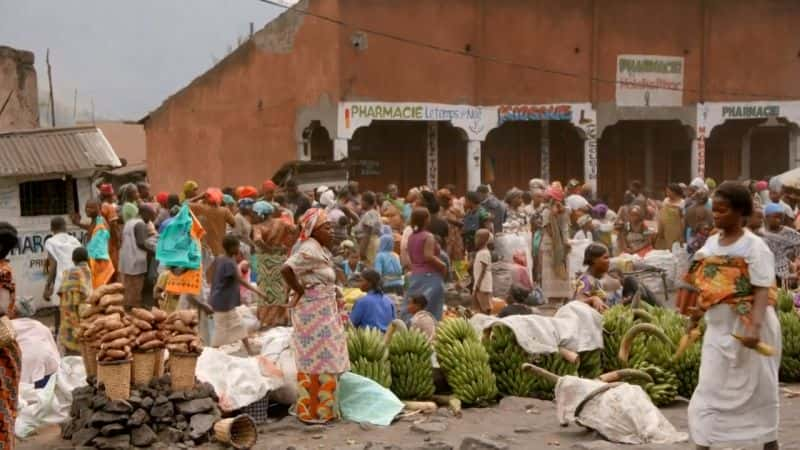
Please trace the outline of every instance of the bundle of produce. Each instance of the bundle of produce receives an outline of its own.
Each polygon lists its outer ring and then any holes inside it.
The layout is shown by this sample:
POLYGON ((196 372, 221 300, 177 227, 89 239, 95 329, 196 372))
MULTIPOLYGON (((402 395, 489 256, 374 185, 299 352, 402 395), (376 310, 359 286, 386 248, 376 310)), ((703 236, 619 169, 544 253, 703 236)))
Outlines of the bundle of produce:
POLYGON ((103 362, 128 360, 131 356, 131 351, 137 331, 123 307, 124 302, 123 287, 120 283, 98 287, 88 299, 88 306, 83 308, 80 313, 81 319, 77 333, 79 340, 98 351, 96 359, 103 362))
POLYGON ((464 404, 484 406, 495 400, 498 394, 496 380, 489 363, 489 355, 481 343, 477 334, 466 319, 446 319, 440 323, 437 330, 435 348, 437 359, 456 398, 460 399, 464 404))
POLYGON ((622 338, 634 324, 634 318, 632 309, 625 305, 619 304, 608 309, 603 315, 603 343, 604 347, 602 355, 602 362, 603 370, 607 372, 617 370, 623 368, 618 357, 622 338))
POLYGON ((132 324, 136 327, 138 331, 135 343, 134 351, 147 351, 164 348, 166 344, 166 339, 169 337, 168 332, 164 327, 167 318, 167 314, 158 308, 154 307, 150 311, 140 308, 133 308, 130 313, 132 324))
POLYGON ((431 357, 433 353, 432 347, 426 336, 421 331, 414 329, 410 330, 402 329, 393 333, 389 341, 388 347, 391 372, 391 390, 402 400, 426 400, 432 397, 435 390, 431 357))
POLYGON ((782 335, 782 352, 779 373, 780 380, 784 382, 793 382, 800 381, 800 319, 795 312, 786 312, 782 311, 778 313, 782 335))
POLYGON ((350 328, 347 332, 347 342, 349 358, 351 363, 351 372, 369 378, 387 388, 391 386, 392 380, 388 350, 384 340, 384 336, 379 330, 372 328, 350 328))
MULTIPOLYGON (((177 310, 167 316, 161 323, 161 330, 157 330, 154 336, 158 337, 160 341, 166 343, 166 347, 170 352, 187 353, 194 353, 198 354, 202 352, 203 344, 197 330, 198 319, 196 310, 177 310)), ((144 323, 138 323, 144 327, 144 323)), ((152 328, 146 331, 154 331, 152 328)), ((156 314, 153 314, 155 319, 156 314)))
POLYGON ((494 325, 491 330, 491 334, 483 341, 489 355, 489 362, 492 370, 496 377, 497 387, 501 394, 508 396, 518 396, 523 397, 532 395, 537 381, 533 373, 522 370, 522 364, 531 362, 533 357, 528 353, 517 343, 515 335, 509 327, 502 325, 494 325))
POLYGON ((785 289, 781 289, 778 291, 777 302, 777 310, 781 312, 794 312, 795 309, 793 296, 791 292, 785 289))
POLYGON ((603 349, 598 349, 579 353, 579 358, 578 373, 580 377, 593 379, 599 377, 603 372, 603 366, 602 362, 603 354, 603 349))
MULTIPOLYGON (((556 353, 535 355, 534 360, 534 364, 558 376, 571 375, 578 376, 579 359, 575 359, 572 363, 560 353, 556 353)), ((535 382, 533 388, 532 396, 546 400, 553 400, 555 392, 555 384, 551 379, 543 377, 535 377, 535 382)))

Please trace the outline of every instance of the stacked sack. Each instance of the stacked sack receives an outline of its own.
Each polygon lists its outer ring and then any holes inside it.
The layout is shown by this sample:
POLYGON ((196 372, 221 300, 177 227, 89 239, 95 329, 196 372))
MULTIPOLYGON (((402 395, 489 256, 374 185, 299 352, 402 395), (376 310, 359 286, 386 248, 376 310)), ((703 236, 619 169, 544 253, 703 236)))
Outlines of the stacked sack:
POLYGON ((123 286, 119 283, 98 287, 88 299, 88 308, 84 308, 80 314, 81 320, 77 333, 78 339, 85 345, 97 351, 97 360, 103 362, 130 360, 135 337, 138 331, 133 325, 123 306, 124 302, 123 286))
POLYGON ((201 354, 203 347, 203 343, 198 333, 197 326, 199 322, 196 310, 178 310, 168 315, 161 323, 161 329, 158 334, 162 341, 166 343, 166 348, 171 352, 201 354))
POLYGON ((138 351, 150 351, 164 348, 168 333, 163 327, 167 317, 166 313, 158 308, 154 307, 150 311, 140 308, 133 308, 130 314, 132 323, 140 332, 135 341, 135 345, 134 349, 138 351))

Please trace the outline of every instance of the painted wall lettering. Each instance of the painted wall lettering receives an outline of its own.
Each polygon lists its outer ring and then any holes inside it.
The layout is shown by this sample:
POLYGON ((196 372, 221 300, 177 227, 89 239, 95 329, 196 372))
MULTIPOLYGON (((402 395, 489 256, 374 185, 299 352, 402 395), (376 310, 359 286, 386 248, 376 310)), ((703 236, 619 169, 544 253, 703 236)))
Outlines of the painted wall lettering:
POLYGON ((754 118, 760 118, 777 117, 781 115, 780 105, 731 105, 727 106, 722 106, 722 119, 735 118, 739 119, 754 118))
POLYGON ((517 121, 565 120, 566 121, 572 121, 572 106, 567 104, 560 105, 503 105, 498 107, 498 126, 506 122, 517 121))
POLYGON ((684 57, 645 55, 619 55, 617 59, 616 102, 618 106, 682 106, 682 100, 684 77, 684 57))

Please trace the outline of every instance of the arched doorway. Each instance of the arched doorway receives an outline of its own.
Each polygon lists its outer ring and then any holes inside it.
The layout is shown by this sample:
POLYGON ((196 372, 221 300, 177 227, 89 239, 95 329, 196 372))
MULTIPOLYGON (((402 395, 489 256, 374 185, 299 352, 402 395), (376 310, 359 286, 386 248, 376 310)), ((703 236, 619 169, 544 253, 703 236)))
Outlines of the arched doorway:
POLYGON ((550 165, 550 179, 554 181, 558 180, 565 184, 572 178, 580 180, 584 180, 584 141, 579 130, 571 122, 563 121, 548 121, 549 131, 550 165))
POLYGON ((655 198, 662 198, 666 185, 671 182, 686 182, 690 180, 691 164, 691 140, 688 128, 679 121, 621 121, 605 129, 598 142, 598 197, 614 208, 620 207, 625 191, 632 180, 643 181, 647 194, 655 198))
POLYGON ((333 160, 333 142, 326 128, 322 126, 319 121, 313 121, 310 126, 306 129, 307 141, 310 148, 310 157, 312 161, 329 161, 333 160))
POLYGON ((361 190, 385 191, 387 184, 397 184, 403 191, 411 187, 425 184, 426 176, 427 122, 401 121, 373 121, 370 125, 356 130, 348 145, 348 155, 351 160, 360 160, 375 161, 374 170, 359 174, 354 177, 360 184, 361 190))
POLYGON ((541 123, 532 121, 522 121, 518 122, 507 122, 489 132, 482 148, 482 182, 492 186, 493 190, 500 196, 513 187, 527 188, 529 179, 541 175, 541 123))
POLYGON ((467 179, 467 168, 466 155, 467 137, 465 132, 461 129, 453 126, 448 122, 437 122, 438 144, 438 187, 442 188, 446 186, 451 185, 455 187, 455 193, 462 194, 466 191, 467 179))

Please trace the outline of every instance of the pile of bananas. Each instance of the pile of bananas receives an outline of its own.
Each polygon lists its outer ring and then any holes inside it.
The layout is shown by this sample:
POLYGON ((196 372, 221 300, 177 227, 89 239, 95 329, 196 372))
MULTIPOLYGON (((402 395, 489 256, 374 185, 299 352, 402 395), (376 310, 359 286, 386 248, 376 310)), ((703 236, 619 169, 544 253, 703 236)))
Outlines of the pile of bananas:
POLYGON ((432 363, 431 358, 433 353, 433 349, 426 336, 419 331, 413 330, 400 330, 393 334, 389 343, 389 357, 391 368, 391 390, 402 400, 425 400, 430 398, 434 393, 435 388, 433 380, 432 363))
POLYGON ((578 370, 578 375, 583 378, 588 378, 593 379, 599 377, 603 372, 603 366, 602 361, 603 353, 603 349, 593 350, 579 353, 580 359, 578 370))
POLYGON ((608 309, 603 315, 603 343, 602 364, 604 372, 611 372, 623 368, 618 357, 622 338, 634 324, 634 316, 631 308, 622 304, 618 304, 608 309))
POLYGON ((678 387, 679 383, 677 377, 671 370, 662 368, 651 364, 643 363, 636 368, 650 375, 653 379, 653 383, 646 383, 642 386, 656 406, 665 406, 671 404, 676 398, 678 394, 678 387))
POLYGON ((532 356, 525 351, 517 342, 513 331, 505 325, 494 325, 488 338, 483 341, 489 355, 490 366, 496 377, 498 390, 504 395, 525 397, 532 395, 537 382, 536 378, 531 372, 522 370, 522 364, 532 362, 532 356))
MULTIPOLYGON (((578 363, 572 363, 563 358, 559 352, 550 354, 541 354, 535 355, 533 364, 550 372, 559 376, 569 375, 578 376, 578 363)), ((535 377, 536 382, 533 387, 533 392, 532 396, 544 400, 554 400, 555 391, 555 382, 542 377, 535 377)))
POLYGON ((782 335, 782 350, 779 377, 782 382, 795 382, 800 381, 800 317, 793 311, 789 312, 779 311, 778 316, 780 323, 782 335))
POLYGON ((379 330, 371 328, 350 328, 347 332, 347 343, 352 372, 371 379, 387 388, 391 387, 392 381, 388 350, 384 342, 384 336, 379 330))
POLYGON ((469 405, 485 406, 494 401, 498 394, 495 376, 489 364, 489 355, 481 343, 475 331, 466 319, 447 319, 441 322, 437 330, 435 348, 439 363, 456 398, 469 405))

